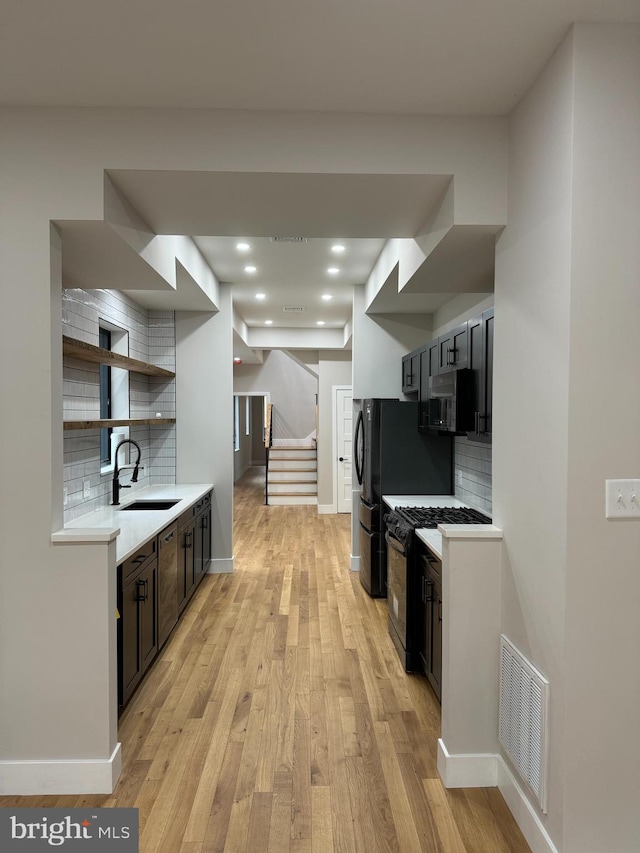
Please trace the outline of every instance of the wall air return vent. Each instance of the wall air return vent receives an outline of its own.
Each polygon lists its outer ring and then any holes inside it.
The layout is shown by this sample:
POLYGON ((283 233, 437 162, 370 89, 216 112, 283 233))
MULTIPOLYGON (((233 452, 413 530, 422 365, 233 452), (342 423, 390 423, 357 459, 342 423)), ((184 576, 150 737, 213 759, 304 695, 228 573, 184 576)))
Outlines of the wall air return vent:
POLYGON ((282 308, 283 312, 290 313, 301 313, 305 310, 305 306, 283 306, 282 308))
POLYGON ((516 648, 505 636, 501 634, 500 653, 501 657, 499 711, 499 741, 521 776, 535 796, 543 812, 547 813, 547 768, 549 683, 516 648))
POLYGON ((308 237, 292 236, 277 236, 270 238, 271 242, 278 243, 308 243, 308 237))

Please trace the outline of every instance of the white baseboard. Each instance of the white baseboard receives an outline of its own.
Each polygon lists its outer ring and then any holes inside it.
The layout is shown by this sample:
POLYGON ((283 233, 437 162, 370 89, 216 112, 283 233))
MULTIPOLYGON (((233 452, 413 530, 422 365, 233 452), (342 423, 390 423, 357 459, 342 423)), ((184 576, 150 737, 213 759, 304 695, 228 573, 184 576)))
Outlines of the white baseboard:
POLYGON ((498 784, 497 754, 450 754, 441 738, 438 741, 437 767, 439 773, 446 788, 472 787, 494 787, 498 784))
POLYGON ((351 571, 360 571, 360 556, 357 556, 351 555, 351 571))
POLYGON ((527 797, 523 788, 511 771, 500 754, 450 754, 441 738, 438 742, 437 769, 446 788, 473 787, 498 787, 507 805, 533 853, 558 853, 543 824, 540 816, 527 797))
POLYGON ((121 744, 118 743, 110 759, 62 760, 0 761, 0 796, 19 796, 59 794, 111 794, 120 776, 122 768, 121 744))
POLYGON ((557 849, 547 832, 538 813, 527 797, 522 787, 505 762, 500 754, 497 758, 498 778, 498 787, 507 805, 533 853, 558 853, 557 849))
POLYGON ((233 573, 234 567, 234 557, 229 558, 212 558, 209 563, 207 570, 207 574, 233 573))
POLYGON ((335 504, 326 505, 322 505, 318 504, 318 514, 337 514, 337 508, 335 504))

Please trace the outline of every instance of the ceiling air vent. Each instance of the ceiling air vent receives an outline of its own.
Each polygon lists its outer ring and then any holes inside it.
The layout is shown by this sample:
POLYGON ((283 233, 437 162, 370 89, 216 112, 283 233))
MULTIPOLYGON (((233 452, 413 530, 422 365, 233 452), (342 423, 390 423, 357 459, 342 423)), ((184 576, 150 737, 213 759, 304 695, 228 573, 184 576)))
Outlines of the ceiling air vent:
POLYGON ((292 313, 300 313, 304 311, 306 307, 298 306, 283 306, 282 308, 283 312, 292 313))
POLYGON ((277 236, 270 238, 271 242, 278 243, 308 243, 308 237, 292 236, 277 236))

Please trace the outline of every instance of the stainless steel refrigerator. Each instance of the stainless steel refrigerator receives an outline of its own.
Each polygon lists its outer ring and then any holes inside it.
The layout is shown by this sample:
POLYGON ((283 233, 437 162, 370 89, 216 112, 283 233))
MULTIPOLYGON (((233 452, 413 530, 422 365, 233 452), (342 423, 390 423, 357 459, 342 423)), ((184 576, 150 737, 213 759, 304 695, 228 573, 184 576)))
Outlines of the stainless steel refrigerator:
POLYGON ((384 534, 382 495, 423 495, 438 494, 449 495, 453 493, 453 436, 434 433, 423 434, 418 431, 418 403, 393 399, 364 399, 357 418, 354 437, 356 474, 361 487, 359 519, 360 523, 360 580, 366 591, 373 597, 386 597, 386 549, 384 534))

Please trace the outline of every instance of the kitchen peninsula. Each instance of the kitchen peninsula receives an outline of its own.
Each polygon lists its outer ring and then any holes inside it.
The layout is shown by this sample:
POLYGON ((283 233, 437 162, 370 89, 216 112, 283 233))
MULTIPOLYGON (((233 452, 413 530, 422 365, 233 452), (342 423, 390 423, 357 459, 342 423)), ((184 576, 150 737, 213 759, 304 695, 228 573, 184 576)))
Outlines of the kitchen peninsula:
MULTIPOLYGON (((441 686, 441 736, 438 746, 438 770, 447 788, 496 784, 498 744, 498 705, 499 683, 501 551, 502 530, 492 524, 438 524, 437 529, 416 529, 417 549, 433 556, 441 563, 441 643, 442 663, 441 686)), ((466 504, 451 495, 397 495, 382 497, 390 510, 400 506, 468 508, 466 504)))

